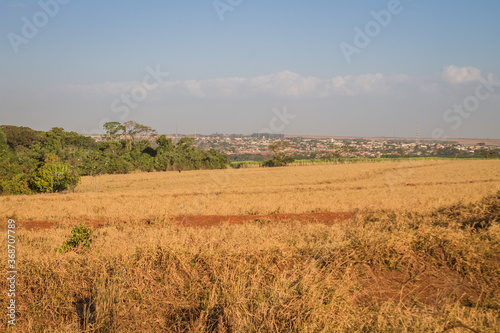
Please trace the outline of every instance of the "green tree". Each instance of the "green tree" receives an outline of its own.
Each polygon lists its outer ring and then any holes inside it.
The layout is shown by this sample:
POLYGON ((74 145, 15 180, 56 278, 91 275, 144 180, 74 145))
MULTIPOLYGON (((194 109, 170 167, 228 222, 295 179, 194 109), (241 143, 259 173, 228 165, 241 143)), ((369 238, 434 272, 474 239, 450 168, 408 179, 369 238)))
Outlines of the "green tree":
POLYGON ((105 168, 104 156, 100 150, 90 150, 83 153, 83 161, 79 165, 80 170, 83 175, 88 175, 93 176, 101 174, 105 168))
POLYGON ((216 151, 217 150, 211 149, 209 151, 205 152, 205 156, 203 160, 203 167, 209 169, 223 169, 227 168, 228 164, 230 164, 228 157, 224 154, 216 151))
POLYGON ((157 146, 156 150, 155 165, 155 169, 159 171, 166 171, 170 169, 174 163, 175 153, 175 148, 171 139, 166 137, 165 135, 161 135, 156 141, 157 146))
POLYGON ((106 133, 105 138, 107 140, 115 140, 117 139, 125 133, 126 129, 126 127, 120 123, 115 121, 116 122, 107 122, 103 125, 103 129, 104 129, 106 133))
POLYGON ((127 139, 127 147, 130 151, 132 148, 132 146, 138 136, 142 140, 150 143, 154 138, 156 134, 156 130, 155 130, 148 126, 140 124, 134 121, 128 121, 124 123, 125 130, 124 133, 127 139))
POLYGON ((342 157, 342 149, 337 146, 332 145, 330 146, 329 147, 329 151, 326 152, 324 156, 327 159, 337 159, 342 157))
POLYGON ((45 140, 45 145, 48 146, 49 150, 54 153, 56 154, 61 152, 65 146, 64 138, 65 136, 64 129, 60 127, 52 127, 47 133, 46 131, 45 140))
POLYGON ((21 146, 29 148, 30 147, 37 142, 39 142, 41 138, 40 132, 38 132, 30 128, 26 127, 22 127, 10 125, 2 125, 1 127, 6 137, 7 144, 12 148, 17 148, 15 147, 21 146))
POLYGON ((10 176, 11 177, 2 178, 0 181, 0 193, 8 195, 12 195, 33 194, 29 186, 29 178, 26 174, 22 173, 18 173, 10 176))
POLYGON ((277 141, 269 145, 269 149, 273 152, 274 155, 272 159, 267 161, 263 163, 263 166, 270 167, 286 166, 288 163, 292 163, 294 160, 290 155, 289 149, 293 147, 293 145, 290 141, 277 141))
POLYGON ((74 188, 80 180, 79 174, 68 164, 63 162, 55 155, 49 155, 43 163, 40 163, 32 173, 29 182, 31 186, 35 191, 42 192, 57 192, 65 190, 69 188, 74 188))
POLYGON ((197 154, 196 147, 193 146, 194 138, 188 137, 182 137, 177 143, 175 147, 174 159, 172 165, 175 170, 179 171, 186 170, 197 169, 201 163, 196 163, 201 160, 197 154))
POLYGON ((482 149, 480 152, 482 156, 486 159, 490 158, 494 158, 498 155, 496 151, 488 149, 482 149))
POLYGON ((1 157, 7 152, 8 148, 7 140, 5 135, 2 129, 0 127, 0 157, 1 157))
POLYGON ((167 139, 165 135, 161 135, 156 141, 157 145, 158 145, 157 149, 157 153, 162 154, 160 153, 171 152, 174 150, 174 146, 172 140, 173 139, 168 138, 167 139))

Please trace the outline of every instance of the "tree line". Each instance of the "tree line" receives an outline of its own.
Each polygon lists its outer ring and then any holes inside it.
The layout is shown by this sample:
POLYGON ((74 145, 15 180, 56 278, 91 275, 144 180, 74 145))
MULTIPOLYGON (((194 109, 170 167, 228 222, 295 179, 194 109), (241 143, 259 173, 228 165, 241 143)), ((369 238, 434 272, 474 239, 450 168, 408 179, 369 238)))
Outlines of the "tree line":
POLYGON ((158 135, 156 131, 150 127, 133 121, 129 121, 122 124, 118 122, 109 122, 104 125, 105 134, 102 141, 97 141, 90 137, 67 131, 59 127, 54 127, 47 131, 37 131, 28 127, 5 125, 0 126, 0 194, 29 194, 41 192, 55 192, 74 189, 78 184, 81 176, 107 174, 124 174, 134 171, 177 171, 201 169, 217 169, 226 168, 229 163, 227 156, 212 149, 205 151, 194 146, 194 138, 185 137, 175 142, 164 135, 158 135))

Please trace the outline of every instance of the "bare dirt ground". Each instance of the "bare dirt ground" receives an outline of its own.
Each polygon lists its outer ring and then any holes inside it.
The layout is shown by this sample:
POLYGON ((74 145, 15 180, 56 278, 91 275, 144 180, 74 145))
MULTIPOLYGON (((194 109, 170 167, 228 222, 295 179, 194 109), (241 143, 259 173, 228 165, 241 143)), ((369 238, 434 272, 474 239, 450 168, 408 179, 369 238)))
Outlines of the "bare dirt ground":
MULTIPOLYGON (((203 215, 181 216, 171 218, 171 220, 182 226, 189 227, 210 227, 225 224, 241 224, 246 222, 257 221, 265 222, 268 221, 293 221, 303 223, 320 223, 327 224, 339 221, 346 220, 353 218, 359 212, 318 212, 314 213, 290 214, 249 215, 203 215)), ((16 224, 28 230, 44 230, 54 228, 60 225, 65 225, 65 222, 58 223, 46 221, 18 221, 16 224)), ((94 228, 99 228, 108 224, 103 220, 92 220, 88 221, 80 221, 94 228)), ((141 221, 148 223, 155 223, 150 219, 146 218, 141 221)), ((81 222, 72 222, 73 225, 81 222)))

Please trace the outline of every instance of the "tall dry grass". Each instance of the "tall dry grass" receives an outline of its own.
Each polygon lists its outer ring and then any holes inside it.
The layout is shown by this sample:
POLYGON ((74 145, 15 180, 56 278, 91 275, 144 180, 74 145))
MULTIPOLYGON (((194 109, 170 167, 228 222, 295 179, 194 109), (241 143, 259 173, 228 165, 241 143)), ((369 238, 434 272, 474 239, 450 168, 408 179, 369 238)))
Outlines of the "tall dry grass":
POLYGON ((449 161, 423 160, 412 161, 305 166, 301 167, 213 170, 181 172, 146 173, 123 175, 104 175, 97 178, 84 177, 76 193, 0 197, 0 219, 14 217, 20 220, 46 220, 61 223, 83 220, 130 221, 148 218, 164 219, 171 216, 209 214, 231 215, 236 214, 302 213, 324 211, 373 211, 379 209, 427 211, 449 204, 474 202, 484 196, 500 190, 500 160, 449 161))
MULTIPOLYGON (((96 230, 92 247, 62 254, 53 250, 70 235, 70 227, 35 232, 20 230, 18 235, 19 289, 18 332, 444 332, 471 332, 465 327, 482 332, 497 332, 500 325, 500 192, 475 203, 459 204, 422 212, 411 210, 387 210, 359 216, 349 221, 327 225, 259 220, 241 225, 229 225, 213 228, 183 228, 162 219, 150 225, 139 221, 131 223, 112 222, 106 227, 96 230)), ((2 280, 0 308, 5 309, 5 280, 2 280)), ((7 239, 3 228, 0 237, 7 239)))

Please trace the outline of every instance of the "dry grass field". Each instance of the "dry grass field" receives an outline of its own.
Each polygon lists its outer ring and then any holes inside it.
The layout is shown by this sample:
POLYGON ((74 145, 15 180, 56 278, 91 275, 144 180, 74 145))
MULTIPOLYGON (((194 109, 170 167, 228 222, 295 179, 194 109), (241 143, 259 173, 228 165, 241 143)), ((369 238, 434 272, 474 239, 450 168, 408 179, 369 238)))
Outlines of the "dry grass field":
POLYGON ((90 220, 121 221, 132 221, 140 219, 150 219, 163 220, 168 217, 190 215, 226 215, 323 212, 373 211, 382 209, 428 211, 444 205, 472 202, 500 190, 500 160, 452 161, 428 160, 424 161, 410 161, 307 166, 299 167, 236 169, 132 174, 126 175, 104 175, 99 178, 84 177, 75 193, 0 197, 0 218, 14 217, 21 221, 31 220, 54 221, 59 223, 90 220))
MULTIPOLYGON (((449 160, 366 163, 265 169, 261 168, 100 176, 99 188, 91 190, 91 179, 85 177, 75 193, 0 197, 0 216, 2 221, 14 217, 20 223, 17 231, 17 326, 8 330, 14 332, 460 332, 498 332, 500 322, 500 161, 455 161, 449 160), (94 230, 91 248, 78 247, 66 253, 54 251, 71 235, 71 228, 79 221, 104 220, 104 226, 94 230), (174 218, 203 214, 249 215, 257 218, 242 224, 224 223, 216 227, 192 228, 179 225, 174 218), (259 215, 323 212, 355 212, 343 220, 304 223, 291 215, 279 221, 259 215), (28 231, 21 221, 52 221, 56 228, 28 231)), ((0 308, 7 308, 6 283, 4 278, 0 284, 0 308)), ((7 240, 6 228, 1 228, 0 237, 7 240)), ((7 253, 6 242, 1 241, 1 253, 7 253)))

